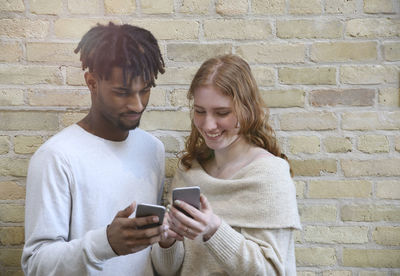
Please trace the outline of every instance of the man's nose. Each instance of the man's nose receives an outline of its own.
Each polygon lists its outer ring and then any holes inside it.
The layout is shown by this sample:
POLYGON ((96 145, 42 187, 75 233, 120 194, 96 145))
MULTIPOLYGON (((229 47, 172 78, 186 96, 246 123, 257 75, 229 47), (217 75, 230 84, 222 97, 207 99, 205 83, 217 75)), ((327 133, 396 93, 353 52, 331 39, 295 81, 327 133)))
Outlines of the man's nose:
POLYGON ((131 93, 128 98, 127 101, 127 108, 131 111, 133 111, 139 113, 143 111, 144 107, 142 100, 139 94, 140 93, 131 93))

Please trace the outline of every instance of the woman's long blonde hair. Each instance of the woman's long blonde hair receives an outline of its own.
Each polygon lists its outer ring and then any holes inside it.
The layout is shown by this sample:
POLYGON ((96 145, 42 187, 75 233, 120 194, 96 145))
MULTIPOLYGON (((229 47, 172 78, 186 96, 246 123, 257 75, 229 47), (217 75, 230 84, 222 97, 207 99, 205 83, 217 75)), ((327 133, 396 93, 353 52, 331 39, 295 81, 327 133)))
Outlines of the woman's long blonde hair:
MULTIPOLYGON (((282 153, 275 137, 275 133, 268 122, 269 116, 269 111, 260 95, 256 82, 251 72, 250 66, 240 57, 233 55, 225 55, 213 58, 204 62, 199 69, 193 79, 187 96, 191 104, 192 113, 193 115, 193 104, 194 93, 199 87, 212 85, 226 95, 232 97, 234 106, 234 110, 238 120, 240 130, 238 135, 242 135, 249 143, 265 149, 274 155, 283 158, 287 161, 287 157, 282 153)), ((192 115, 191 132, 185 144, 185 149, 180 155, 180 163, 187 169, 191 168, 192 164, 192 160, 196 159, 201 164, 213 157, 214 153, 212 149, 208 148, 203 138, 193 123, 193 117, 192 115)))

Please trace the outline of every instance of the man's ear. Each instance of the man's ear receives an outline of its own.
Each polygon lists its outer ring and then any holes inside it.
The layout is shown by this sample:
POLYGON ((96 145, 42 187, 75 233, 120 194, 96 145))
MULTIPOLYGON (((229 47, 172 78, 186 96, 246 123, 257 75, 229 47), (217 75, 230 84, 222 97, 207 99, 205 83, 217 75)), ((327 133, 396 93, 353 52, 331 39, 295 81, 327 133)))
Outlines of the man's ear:
POLYGON ((85 72, 84 77, 87 85, 92 95, 97 93, 98 83, 98 79, 95 73, 89 72, 85 72))

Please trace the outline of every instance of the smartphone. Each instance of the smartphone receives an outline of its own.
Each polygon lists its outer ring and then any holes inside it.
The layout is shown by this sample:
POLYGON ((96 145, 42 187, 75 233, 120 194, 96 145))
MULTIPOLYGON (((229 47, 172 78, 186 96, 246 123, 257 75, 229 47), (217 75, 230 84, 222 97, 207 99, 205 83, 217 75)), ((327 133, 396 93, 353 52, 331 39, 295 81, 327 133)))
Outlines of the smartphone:
POLYGON ((141 203, 137 205, 136 212, 136 217, 137 217, 158 216, 159 220, 159 222, 158 223, 154 223, 138 227, 138 229, 146 229, 159 226, 160 225, 162 225, 166 208, 164 206, 149 204, 148 204, 141 203))
MULTIPOLYGON (((189 204, 198 209, 200 209, 200 187, 196 186, 191 186, 193 187, 187 187, 177 188, 173 189, 172 193, 172 197, 173 201, 178 200, 183 201, 189 204)), ((175 206, 177 209, 186 215, 190 217, 192 217, 187 212, 180 208, 176 206, 175 206)))

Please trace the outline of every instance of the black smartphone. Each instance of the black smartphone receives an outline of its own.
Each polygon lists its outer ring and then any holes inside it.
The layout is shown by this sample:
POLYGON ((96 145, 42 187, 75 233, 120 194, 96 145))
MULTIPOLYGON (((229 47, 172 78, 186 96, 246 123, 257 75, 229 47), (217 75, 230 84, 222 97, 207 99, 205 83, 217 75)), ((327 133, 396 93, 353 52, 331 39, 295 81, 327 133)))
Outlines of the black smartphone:
POLYGON ((149 224, 142 226, 138 227, 138 229, 146 229, 159 226, 162 225, 166 208, 164 206, 149 204, 147 204, 141 203, 137 205, 136 212, 136 217, 159 216, 158 217, 160 222, 156 223, 149 224))
MULTIPOLYGON (((193 187, 187 187, 177 188, 173 189, 172 193, 172 197, 173 201, 178 200, 183 201, 189 204, 198 209, 200 209, 200 187, 196 186, 191 186, 193 187)), ((175 206, 177 209, 186 215, 190 217, 193 217, 190 215, 185 211, 177 206, 175 206)))

